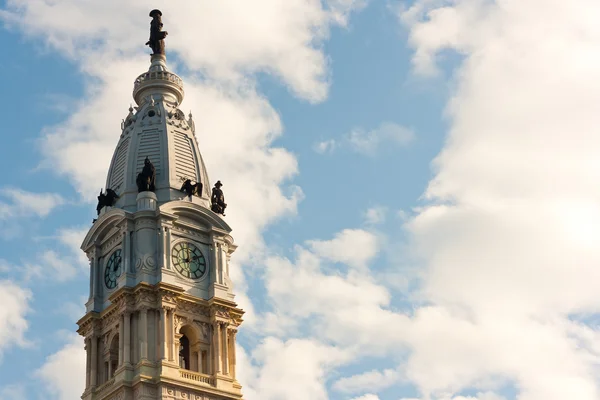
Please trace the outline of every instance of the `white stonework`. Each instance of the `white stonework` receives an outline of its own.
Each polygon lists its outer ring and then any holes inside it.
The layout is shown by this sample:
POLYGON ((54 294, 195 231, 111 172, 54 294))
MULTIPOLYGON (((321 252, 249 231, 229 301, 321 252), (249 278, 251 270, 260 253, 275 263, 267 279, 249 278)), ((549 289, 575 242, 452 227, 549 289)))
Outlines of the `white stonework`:
POLYGON ((191 117, 186 120, 179 107, 184 95, 181 78, 167 70, 164 56, 152 56, 150 69, 135 80, 133 95, 138 107, 131 108, 122 125, 122 131, 108 172, 107 185, 121 196, 113 207, 105 207, 87 234, 82 246, 90 261, 90 294, 86 307, 86 315, 78 321, 79 333, 84 337, 87 357, 85 400, 153 400, 157 399, 214 400, 242 399, 241 387, 236 378, 235 342, 237 330, 242 321, 243 311, 237 308, 229 275, 229 258, 236 248, 227 223, 209 208, 211 186, 198 146, 191 117), (135 181, 147 156, 156 167, 156 191, 139 193, 135 181), (203 192, 189 201, 180 190, 184 178, 202 182, 203 192), (189 275, 193 265, 195 275, 189 275))

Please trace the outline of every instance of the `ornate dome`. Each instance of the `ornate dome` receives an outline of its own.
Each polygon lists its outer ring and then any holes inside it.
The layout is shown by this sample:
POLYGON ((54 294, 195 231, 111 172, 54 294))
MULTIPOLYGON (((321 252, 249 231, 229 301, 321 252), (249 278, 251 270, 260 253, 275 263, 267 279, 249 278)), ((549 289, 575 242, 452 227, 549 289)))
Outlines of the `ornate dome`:
POLYGON ((180 77, 167 70, 164 54, 152 55, 150 69, 135 80, 133 94, 137 107, 130 107, 129 113, 121 125, 122 132, 111 162, 105 187, 113 189, 120 197, 114 206, 131 211, 135 211, 137 191, 136 178, 144 166, 144 161, 147 157, 154 166, 156 172, 155 185, 155 192, 159 204, 174 200, 179 200, 187 196, 179 190, 187 178, 194 182, 201 182, 203 186, 200 197, 192 196, 193 202, 209 208, 210 200, 210 184, 207 172, 199 150, 191 114, 187 120, 179 107, 184 97, 183 83, 180 77))

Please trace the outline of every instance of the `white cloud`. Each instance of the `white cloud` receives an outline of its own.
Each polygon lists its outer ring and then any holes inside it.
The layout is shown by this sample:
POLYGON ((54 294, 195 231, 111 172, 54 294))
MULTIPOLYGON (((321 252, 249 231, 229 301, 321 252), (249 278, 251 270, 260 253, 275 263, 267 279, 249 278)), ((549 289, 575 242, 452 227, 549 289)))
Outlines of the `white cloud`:
MULTIPOLYGON (((377 392, 395 384, 401 379, 401 375, 397 370, 391 369, 387 369, 382 371, 374 370, 351 376, 338 379, 333 385, 333 389, 341 392, 350 393, 366 392, 370 391, 377 392)), ((366 394, 366 396, 375 396, 366 394)))
MULTIPOLYGON (((407 318, 388 309, 392 297, 385 287, 375 284, 367 273, 350 269, 345 274, 338 270, 324 272, 321 266, 321 260, 317 255, 298 246, 296 250, 296 258, 294 262, 282 257, 268 257, 265 262, 266 269, 264 279, 269 301, 275 313, 296 320, 296 326, 302 326, 302 333, 321 340, 328 340, 350 351, 360 350, 361 354, 369 354, 375 356, 385 354, 392 349, 396 352, 403 351, 402 333, 406 328, 407 318)), ((299 330, 292 325, 287 334, 296 334, 299 330)))
POLYGON ((23 347, 28 346, 30 342, 27 340, 26 335, 29 325, 26 316, 29 312, 32 295, 30 291, 19 286, 13 282, 6 280, 0 280, 0 304, 3 304, 0 308, 0 357, 6 349, 14 346, 23 347))
POLYGON ((332 153, 336 148, 345 147, 362 154, 372 156, 376 154, 382 146, 390 146, 405 147, 414 141, 415 137, 413 130, 392 122, 382 122, 378 127, 370 130, 366 130, 360 127, 355 128, 338 140, 332 139, 316 142, 313 146, 314 151, 321 154, 332 153))
POLYGON ((0 400, 7 400, 24 399, 26 398, 25 387, 23 384, 11 384, 6 386, 0 387, 0 400))
POLYGON ((321 154, 329 153, 333 153, 333 152, 337 146, 337 142, 333 139, 317 142, 313 145, 313 150, 318 153, 321 154))
POLYGON ((333 346, 328 346, 312 340, 300 339, 292 339, 285 342, 274 338, 267 338, 253 351, 252 358, 261 365, 255 381, 246 381, 252 390, 261 395, 257 397, 248 397, 249 400, 256 400, 260 399, 271 400, 285 399, 294 400, 312 399, 317 400, 327 400, 328 396, 325 386, 326 375, 335 367, 350 360, 351 354, 333 346))
MULTIPOLYGON (((435 398, 430 400, 507 400, 503 397, 496 394, 492 392, 485 392, 483 393, 479 393, 474 396, 461 396, 443 395, 439 397, 435 397, 435 398)), ((420 400, 413 398, 403 398, 400 400, 420 400)), ((430 399, 422 399, 424 400, 428 400, 430 399)))
POLYGON ((81 249, 81 245, 89 229, 88 227, 68 227, 64 228, 60 228, 57 233, 57 238, 69 251, 73 259, 71 262, 82 269, 87 269, 89 266, 89 261, 86 255, 81 249))
POLYGON ((383 144, 402 146, 406 146, 414 140, 415 135, 413 131, 407 128, 391 122, 383 122, 375 129, 367 131, 361 128, 356 128, 349 133, 346 139, 351 148, 360 153, 370 155, 374 155, 383 144))
POLYGON ((350 400, 380 400, 379 396, 378 396, 375 394, 368 394, 358 397, 356 397, 350 400))
POLYGON ((376 206, 368 209, 365 213, 364 218, 366 223, 370 225, 376 225, 385 222, 387 213, 387 208, 383 206, 376 206))
POLYGON ((380 246, 377 236, 367 231, 359 229, 345 229, 335 235, 333 239, 324 241, 314 240, 305 241, 306 243, 314 252, 322 257, 331 261, 344 263, 352 267, 357 268, 363 267, 378 253, 380 246))
POLYGON ((41 217, 46 217, 53 210, 57 207, 64 204, 65 200, 60 195, 53 193, 35 193, 16 188, 4 188, 0 190, 0 196, 7 198, 9 201, 0 201, 0 220, 13 219, 17 218, 34 216, 41 217))
POLYGON ((450 49, 463 55, 457 72, 454 93, 447 110, 452 125, 444 148, 435 161, 435 174, 425 194, 430 203, 408 222, 415 257, 425 262, 421 270, 419 298, 433 305, 416 311, 407 339, 413 349, 405 372, 423 393, 423 397, 469 399, 454 394, 475 388, 485 393, 474 398, 501 398, 494 394, 505 383, 518 388, 519 400, 566 399, 590 400, 600 398, 597 376, 598 348, 594 341, 582 342, 575 332, 569 315, 581 313, 598 314, 600 235, 599 187, 600 165, 595 149, 600 148, 600 138, 596 133, 600 120, 595 105, 600 103, 600 28, 593 16, 600 15, 600 4, 594 1, 550 2, 540 0, 491 2, 466 0, 439 2, 422 0, 400 13, 416 52, 412 60, 418 73, 434 73, 441 52, 450 49))
POLYGON ((41 378, 41 382, 44 386, 44 395, 50 394, 54 396, 59 400, 72 400, 80 397, 85 388, 85 376, 86 372, 85 357, 85 353, 83 343, 83 338, 74 333, 70 333, 65 335, 66 344, 57 352, 48 356, 44 363, 34 374, 41 378))

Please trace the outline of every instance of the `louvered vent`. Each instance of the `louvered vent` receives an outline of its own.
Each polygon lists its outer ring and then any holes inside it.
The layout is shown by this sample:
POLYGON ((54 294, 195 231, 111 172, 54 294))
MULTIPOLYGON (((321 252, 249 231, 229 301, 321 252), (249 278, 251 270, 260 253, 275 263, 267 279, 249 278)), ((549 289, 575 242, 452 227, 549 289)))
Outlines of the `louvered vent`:
POLYGON ((122 188, 124 180, 124 174, 125 166, 130 138, 126 138, 121 144, 118 148, 116 157, 111 168, 111 179, 110 177, 109 187, 118 193, 121 188, 122 188))
POLYGON ((161 174, 160 140, 159 131, 152 131, 148 132, 143 132, 138 148, 136 170, 133 175, 134 182, 138 173, 141 172, 144 166, 144 161, 147 156, 154 166, 156 171, 156 180, 158 180, 161 174))
POLYGON ((181 180, 186 179, 190 179, 193 181, 197 181, 197 170, 191 143, 189 138, 184 134, 175 131, 174 139, 175 153, 175 166, 177 178, 181 180))

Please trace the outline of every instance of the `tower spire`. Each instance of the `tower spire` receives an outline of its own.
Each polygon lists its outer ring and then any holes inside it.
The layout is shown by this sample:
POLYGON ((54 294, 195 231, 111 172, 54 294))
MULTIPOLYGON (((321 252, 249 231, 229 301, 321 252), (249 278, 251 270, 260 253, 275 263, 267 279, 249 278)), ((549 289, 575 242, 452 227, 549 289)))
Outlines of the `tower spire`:
POLYGON ((86 343, 86 383, 82 400, 131 399, 201 399, 242 400, 241 386, 236 378, 236 334, 244 313, 237 305, 229 272, 231 256, 236 249, 230 227, 222 218, 222 211, 210 209, 213 197, 224 208, 223 192, 211 191, 207 171, 201 156, 191 112, 188 120, 180 108, 184 95, 182 79, 167 69, 160 10, 153 10, 149 45, 153 51, 150 68, 135 80, 133 94, 136 106, 131 106, 124 120, 107 176, 106 191, 99 196, 98 216, 81 246, 90 261, 90 293, 85 316, 78 321, 79 331, 86 343))

